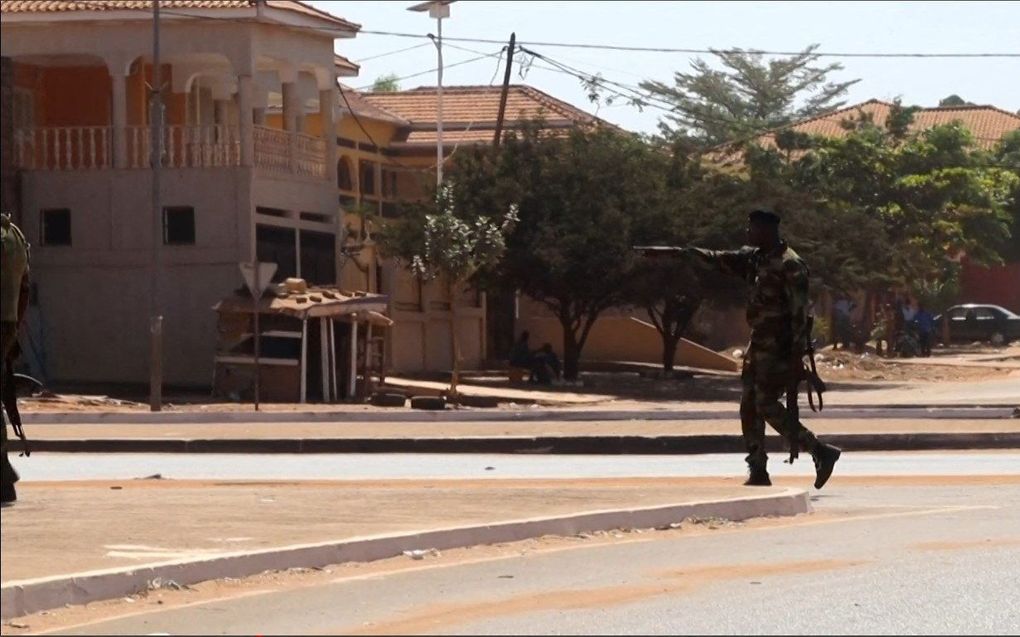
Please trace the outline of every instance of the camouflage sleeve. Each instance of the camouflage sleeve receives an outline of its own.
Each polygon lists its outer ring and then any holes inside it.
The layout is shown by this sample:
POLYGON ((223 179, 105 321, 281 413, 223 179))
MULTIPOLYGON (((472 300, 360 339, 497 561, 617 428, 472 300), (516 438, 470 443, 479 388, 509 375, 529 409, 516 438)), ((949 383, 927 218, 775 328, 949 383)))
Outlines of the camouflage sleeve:
POLYGON ((785 290, 791 318, 791 333, 795 351, 806 349, 810 342, 811 336, 808 332, 809 302, 809 276, 808 269, 802 262, 791 260, 784 263, 785 277, 785 290))
POLYGON ((704 262, 711 265, 726 274, 746 278, 750 265, 754 249, 749 247, 744 247, 739 250, 731 251, 712 250, 700 248, 688 248, 691 253, 698 256, 704 262))

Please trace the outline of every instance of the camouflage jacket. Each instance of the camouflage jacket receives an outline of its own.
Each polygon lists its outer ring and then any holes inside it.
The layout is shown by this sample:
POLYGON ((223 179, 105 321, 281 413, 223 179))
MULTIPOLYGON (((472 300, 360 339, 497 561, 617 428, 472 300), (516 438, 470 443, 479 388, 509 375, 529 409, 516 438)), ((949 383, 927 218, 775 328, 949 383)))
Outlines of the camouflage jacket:
POLYGON ((745 247, 735 251, 719 251, 694 248, 693 252, 725 273, 743 278, 751 287, 746 313, 748 323, 752 329, 751 343, 758 349, 793 353, 807 347, 810 337, 808 330, 809 306, 808 291, 809 269, 793 249, 782 243, 777 250, 768 254, 757 248, 745 247))

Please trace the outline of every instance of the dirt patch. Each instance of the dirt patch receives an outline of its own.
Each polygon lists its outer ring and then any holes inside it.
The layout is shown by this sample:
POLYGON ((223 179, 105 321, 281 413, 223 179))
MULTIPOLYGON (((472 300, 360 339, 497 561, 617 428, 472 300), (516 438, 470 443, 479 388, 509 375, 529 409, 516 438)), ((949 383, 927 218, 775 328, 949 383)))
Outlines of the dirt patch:
POLYGON ((552 610, 573 610, 605 607, 625 604, 648 598, 694 590, 719 581, 743 578, 756 578, 850 568, 866 562, 859 561, 818 560, 791 563, 718 565, 652 574, 648 583, 587 589, 542 591, 498 599, 488 599, 472 602, 432 605, 427 609, 408 612, 407 616, 391 621, 378 623, 354 630, 347 634, 379 635, 384 634, 416 634, 446 630, 452 626, 509 615, 552 610))

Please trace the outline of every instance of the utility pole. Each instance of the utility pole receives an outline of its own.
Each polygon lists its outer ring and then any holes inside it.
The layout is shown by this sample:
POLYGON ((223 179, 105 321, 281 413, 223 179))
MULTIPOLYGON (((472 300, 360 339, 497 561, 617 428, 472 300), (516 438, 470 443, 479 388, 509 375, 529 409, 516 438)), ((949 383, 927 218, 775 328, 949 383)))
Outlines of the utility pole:
MULTIPOLYGON (((487 357, 501 357, 508 353, 514 339, 515 301, 515 292, 500 286, 486 296, 486 315, 488 319, 486 326, 487 357)), ((501 143, 514 51, 516 47, 516 33, 511 33, 507 50, 507 57, 493 143, 494 148, 498 148, 501 143)))
POLYGON ((503 126, 508 95, 508 91, 512 68, 512 63, 515 46, 515 39, 516 37, 515 32, 511 34, 507 51, 507 58, 503 84, 502 88, 493 144, 495 148, 500 145, 503 126))
POLYGON ((159 279, 160 273, 160 252, 163 239, 163 226, 161 196, 161 170, 163 151, 163 125, 164 109, 163 105, 160 48, 160 0, 153 0, 153 82, 150 92, 150 127, 151 131, 150 148, 152 176, 152 187, 153 245, 150 286, 151 302, 150 327, 150 410, 154 412, 161 411, 162 397, 162 322, 159 279))

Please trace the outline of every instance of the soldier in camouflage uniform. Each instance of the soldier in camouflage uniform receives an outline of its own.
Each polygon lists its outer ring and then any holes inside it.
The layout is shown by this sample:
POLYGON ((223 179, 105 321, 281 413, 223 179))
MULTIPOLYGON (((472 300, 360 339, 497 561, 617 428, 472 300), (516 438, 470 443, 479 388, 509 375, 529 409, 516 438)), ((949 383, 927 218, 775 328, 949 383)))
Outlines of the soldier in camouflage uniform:
POLYGON ((770 486, 771 482, 767 469, 767 456, 765 448, 765 421, 787 440, 796 442, 813 457, 816 470, 815 488, 821 488, 828 479, 841 452, 838 448, 821 443, 799 420, 788 418, 787 410, 780 400, 794 378, 798 378, 803 368, 803 357, 810 344, 808 298, 808 269, 803 260, 780 239, 778 214, 757 209, 748 216, 748 246, 736 251, 721 251, 681 247, 677 252, 696 256, 726 273, 741 277, 752 286, 746 316, 752 331, 750 344, 744 357, 742 376, 743 387, 740 411, 750 476, 745 484, 751 486, 770 486))
MULTIPOLYGON (((1 215, 0 220, 0 320, 0 363, 5 365, 17 342, 17 332, 24 315, 28 299, 27 289, 29 256, 28 251, 28 244, 20 230, 12 223, 7 215, 1 215)), ((7 505, 16 500, 15 483, 18 477, 8 459, 7 417, 5 412, 2 425, 2 466, 0 466, 0 503, 7 505)))

